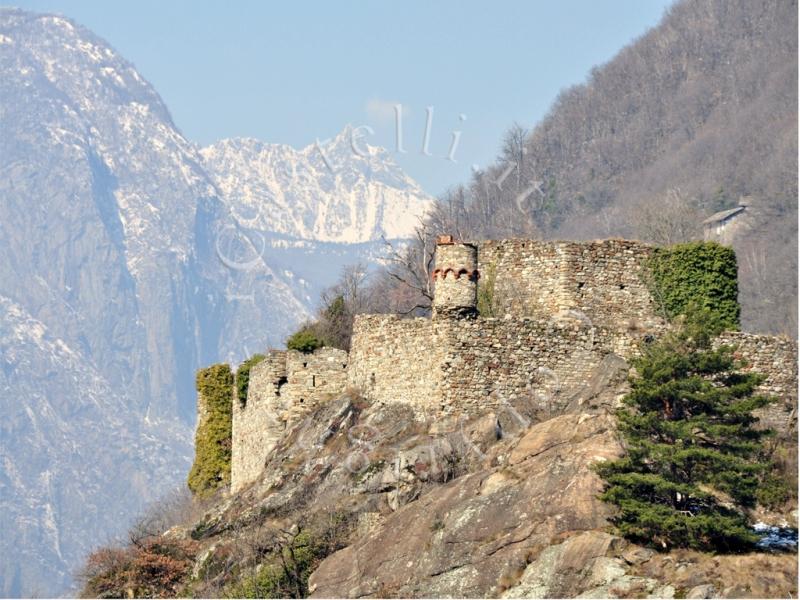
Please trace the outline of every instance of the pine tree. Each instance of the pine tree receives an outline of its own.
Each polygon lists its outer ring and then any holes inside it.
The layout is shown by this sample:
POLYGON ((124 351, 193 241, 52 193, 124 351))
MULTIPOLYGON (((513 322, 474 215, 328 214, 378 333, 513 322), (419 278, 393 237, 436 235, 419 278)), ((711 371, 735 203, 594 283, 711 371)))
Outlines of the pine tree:
POLYGON ((708 312, 696 312, 685 319, 676 332, 645 348, 641 357, 633 362, 637 375, 618 415, 620 429, 626 441, 627 457, 598 466, 598 471, 607 483, 601 499, 619 506, 619 514, 612 520, 621 534, 634 541, 664 549, 686 547, 703 550, 740 551, 750 548, 756 540, 743 509, 754 505, 759 484, 770 466, 759 460, 763 438, 771 432, 754 428, 757 418, 751 413, 774 399, 754 392, 763 376, 738 371, 731 347, 712 348, 711 339, 721 329, 708 312))

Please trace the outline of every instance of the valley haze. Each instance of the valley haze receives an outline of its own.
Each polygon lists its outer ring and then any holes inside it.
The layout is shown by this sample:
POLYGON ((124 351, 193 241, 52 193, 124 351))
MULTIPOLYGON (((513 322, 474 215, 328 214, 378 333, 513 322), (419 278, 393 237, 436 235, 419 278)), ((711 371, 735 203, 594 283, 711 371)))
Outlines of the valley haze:
POLYGON ((107 43, 68 18, 3 8, 0 12, 0 172, 0 246, 4 258, 0 267, 0 346, 3 434, 0 449, 4 466, 1 491, 0 596, 63 594, 81 560, 100 540, 121 534, 143 506, 184 482, 192 454, 191 439, 195 416, 194 372, 200 366, 223 359, 235 363, 264 348, 282 345, 287 335, 314 311, 321 290, 335 281, 341 266, 359 261, 374 262, 383 251, 383 239, 408 238, 432 199, 396 166, 387 152, 371 146, 365 158, 351 151, 349 126, 321 148, 337 168, 333 174, 313 147, 300 150, 250 139, 229 139, 201 149, 180 134, 158 93, 107 43), (247 240, 263 240, 256 254, 247 240))
MULTIPOLYGON (((667 302, 649 275, 656 247, 705 240, 722 278, 707 285, 729 295, 735 316, 726 338, 769 377, 759 389, 780 397, 759 415, 779 432, 774 464, 796 468, 797 447, 785 441, 797 432, 797 3, 782 0, 678 0, 657 25, 627 44, 631 31, 650 23, 662 0, 648 2, 638 16, 598 18, 598 7, 573 5, 574 19, 527 22, 522 6, 451 3, 430 9, 442 32, 428 24, 406 31, 409 15, 399 14, 387 31, 360 26, 385 13, 367 4, 345 24, 346 11, 321 6, 306 31, 286 31, 296 44, 262 58, 276 97, 310 109, 308 119, 274 118, 274 110, 252 123, 254 134, 271 127, 302 144, 271 143, 270 139, 185 136, 159 92, 124 55, 77 20, 45 11, 0 7, 0 597, 63 596, 78 593, 79 571, 94 549, 124 542, 131 523, 203 465, 203 443, 195 445, 214 413, 201 378, 226 378, 257 352, 267 360, 252 365, 253 387, 231 393, 233 485, 207 506, 208 513, 171 531, 171 540, 207 554, 193 556, 194 593, 254 594, 230 581, 213 582, 217 546, 229 548, 227 528, 257 537, 244 517, 301 519, 324 515, 333 529, 314 571, 298 578, 295 595, 756 595, 795 591, 796 556, 683 554, 691 577, 673 568, 671 554, 656 555, 609 533, 610 506, 598 499, 602 485, 590 461, 613 460, 625 451, 610 415, 630 390, 630 365, 643 347, 668 330, 667 302), (387 434, 357 474, 341 467, 355 450, 371 445, 358 436, 370 427, 387 434), (311 34, 333 31, 340 37, 357 30, 364 36, 351 64, 340 61, 348 45, 311 34), (319 42, 316 78, 286 74, 309 55, 309 39, 319 42), (374 82, 354 112, 342 107, 345 87, 359 90, 356 79, 374 82), (548 404, 509 421, 515 402, 530 392, 548 404), (418 48, 386 58, 387 32, 418 48), (588 41, 573 36, 594 18, 599 39, 594 55, 588 41), (337 348, 313 349, 329 325, 339 337, 337 348), (567 53, 591 54, 598 65, 587 74, 567 53), (554 90, 545 103, 531 96, 532 81, 554 90), (468 437, 466 452, 447 428, 459 417, 459 433, 468 437), (387 78, 420 88, 405 97, 387 78), (472 21, 486 22, 486 36, 470 36, 472 21), (338 524, 364 542, 345 544, 338 524), (285 352, 288 337, 318 318, 285 352), (397 129, 398 105, 404 110, 402 148, 397 129), (544 116, 530 129, 513 119, 544 116), (358 272, 357 279, 331 293, 331 286, 358 272), (359 297, 367 270, 369 301, 359 297)), ((210 6, 177 3, 158 10, 158 32, 177 10, 187 12, 173 45, 194 28, 207 46, 252 54, 230 71, 241 74, 262 47, 241 34, 205 38, 210 6)), ((796 528, 796 497, 759 514, 773 527, 782 518, 796 528)), ((202 78, 203 53, 175 79, 202 78)), ((241 123, 253 98, 241 99, 242 113, 226 122, 241 123)), ((186 116, 193 132, 217 131, 186 116)), ((212 98, 230 97, 236 89, 206 90, 212 98)))

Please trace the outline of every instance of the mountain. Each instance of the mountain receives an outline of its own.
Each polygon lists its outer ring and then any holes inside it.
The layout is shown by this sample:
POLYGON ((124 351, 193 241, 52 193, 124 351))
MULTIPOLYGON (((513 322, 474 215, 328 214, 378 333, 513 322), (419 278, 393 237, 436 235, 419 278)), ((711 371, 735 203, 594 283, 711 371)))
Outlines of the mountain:
POLYGON ((51 595, 67 588, 77 558, 89 552, 95 543, 88 536, 95 534, 105 539, 141 509, 163 483, 180 481, 192 452, 184 428, 149 424, 130 409, 135 399, 107 381, 85 357, 51 332, 48 327, 7 298, 0 296, 0 407, 2 411, 0 457, 3 467, 0 477, 0 526, 3 532, 2 542, 3 564, 0 573, 3 595, 10 597, 51 595))
POLYGON ((699 223, 715 212, 735 206, 745 197, 750 206, 733 244, 739 256, 743 326, 751 331, 797 333, 797 2, 779 0, 683 0, 670 7, 659 24, 621 50, 612 60, 591 70, 585 82, 562 91, 547 114, 530 132, 513 127, 503 141, 498 161, 452 198, 466 206, 457 226, 476 237, 497 238, 522 233, 554 238, 638 237, 657 242, 677 241, 656 233, 666 226, 683 231, 682 239, 703 237, 699 223), (501 185, 486 185, 499 179, 511 166, 512 172, 501 185))
POLYGON ((268 144, 252 139, 233 139, 221 141, 201 150, 204 164, 232 210, 247 226, 299 238, 331 242, 360 243, 377 240, 383 236, 390 239, 409 238, 431 201, 418 185, 400 170, 384 149, 362 144, 351 126, 347 127, 331 140, 298 150, 286 145, 268 144))
POLYGON ((181 134, 157 92, 106 42, 67 18, 0 8, 0 240, 0 419, 2 423, 0 495, 4 534, 0 540, 0 596, 63 593, 74 568, 93 544, 122 532, 143 504, 184 483, 195 416, 194 372, 200 366, 223 360, 238 362, 251 353, 283 342, 289 332, 311 313, 318 290, 334 281, 340 264, 374 254, 378 236, 404 234, 390 223, 396 207, 421 206, 425 195, 375 148, 366 159, 345 151, 346 131, 328 149, 341 171, 333 177, 321 174, 318 161, 306 151, 275 150, 264 144, 229 141, 202 152, 181 134), (247 175, 248 191, 237 196, 233 182, 244 175, 251 158, 244 149, 259 147, 275 159, 247 175), (270 164, 304 175, 284 188, 285 175, 270 172, 270 164), (264 220, 248 220, 246 211, 264 202, 264 220), (368 228, 359 229, 352 219, 371 214, 368 228), (309 220, 315 209, 328 218, 309 220))

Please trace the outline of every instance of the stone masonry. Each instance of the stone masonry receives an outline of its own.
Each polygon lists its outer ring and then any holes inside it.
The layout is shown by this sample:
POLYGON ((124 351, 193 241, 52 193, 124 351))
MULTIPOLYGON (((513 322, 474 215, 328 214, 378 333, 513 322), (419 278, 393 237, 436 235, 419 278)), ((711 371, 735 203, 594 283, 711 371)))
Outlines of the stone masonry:
POLYGON ((260 476, 268 453, 293 425, 301 420, 322 402, 332 399, 343 391, 346 382, 347 352, 332 348, 322 348, 311 354, 294 351, 270 351, 264 360, 251 369, 247 400, 244 405, 234 397, 232 425, 232 492, 260 476))
MULTIPOLYGON (((580 243, 508 240, 466 244, 444 235, 439 242, 433 275, 435 286, 432 318, 406 318, 396 315, 358 315, 355 319, 350 353, 324 347, 312 354, 274 351, 252 370, 247 404, 234 406, 232 485, 234 492, 259 476, 268 453, 291 426, 301 420, 312 408, 352 387, 373 403, 402 403, 412 406, 420 418, 474 416, 522 405, 556 415, 570 395, 558 393, 584 384, 604 360, 613 357, 631 358, 643 340, 658 337, 667 326, 648 290, 645 263, 653 247, 635 241, 613 240, 580 243), (492 317, 477 315, 479 291, 492 300, 492 317)), ((761 389, 782 399, 760 415, 766 425, 784 432, 793 426, 797 401, 797 345, 788 339, 735 332, 723 334, 719 342, 737 346, 737 357, 748 367, 768 376, 761 389)))
POLYGON ((764 375, 765 379, 758 391, 764 394, 775 396, 780 400, 755 412, 764 426, 783 432, 796 427, 798 390, 798 350, 795 342, 786 337, 752 334, 740 332, 724 332, 716 342, 734 347, 734 358, 742 362, 742 371, 753 371, 764 375))
POLYGON ((645 336, 657 336, 666 327, 647 288, 643 265, 653 248, 635 241, 613 240, 586 243, 513 240, 484 242, 479 245, 455 243, 449 236, 438 245, 434 274, 434 314, 432 319, 406 319, 393 315, 359 315, 355 321, 347 381, 372 401, 408 403, 430 417, 457 414, 475 414, 517 402, 521 398, 542 398, 544 402, 552 402, 555 392, 581 384, 608 353, 628 358, 645 336), (476 315, 477 295, 482 286, 490 286, 496 317, 488 318, 476 315))

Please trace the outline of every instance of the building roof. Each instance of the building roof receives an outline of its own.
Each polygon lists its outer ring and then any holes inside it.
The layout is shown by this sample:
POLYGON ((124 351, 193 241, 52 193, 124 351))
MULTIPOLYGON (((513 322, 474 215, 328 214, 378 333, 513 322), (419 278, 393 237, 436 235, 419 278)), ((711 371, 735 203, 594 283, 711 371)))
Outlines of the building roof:
POLYGON ((723 221, 745 210, 746 206, 741 205, 734 208, 718 212, 714 214, 710 217, 703 221, 703 225, 712 224, 718 222, 723 221))

